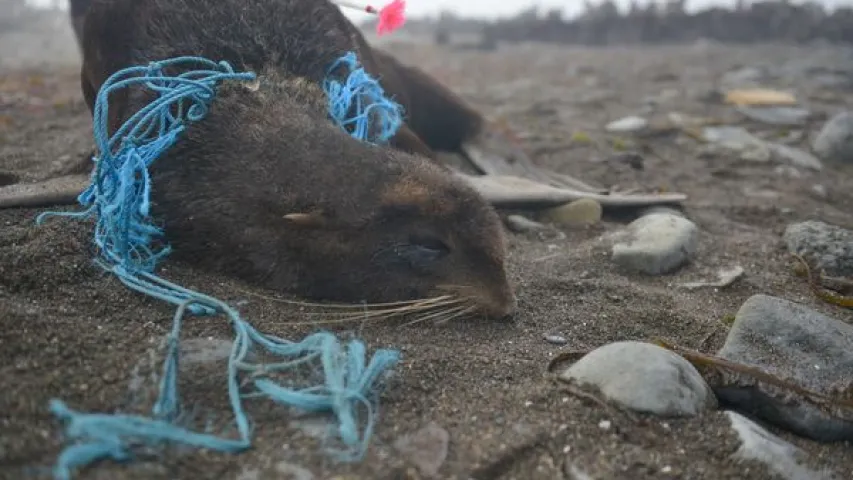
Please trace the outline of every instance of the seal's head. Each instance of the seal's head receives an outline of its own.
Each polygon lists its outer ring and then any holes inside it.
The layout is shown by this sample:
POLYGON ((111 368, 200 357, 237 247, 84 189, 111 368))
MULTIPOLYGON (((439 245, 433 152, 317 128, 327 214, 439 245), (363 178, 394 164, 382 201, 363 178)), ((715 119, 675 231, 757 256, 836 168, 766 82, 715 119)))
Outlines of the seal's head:
POLYGON ((450 297, 448 308, 493 318, 509 316, 515 310, 515 298, 505 270, 506 238, 498 214, 477 191, 448 170, 423 157, 357 140, 329 121, 324 96, 315 82, 268 74, 253 85, 222 87, 205 120, 192 125, 156 169, 154 196, 177 255, 273 289, 315 299, 375 303, 450 297))
POLYGON ((443 170, 416 157, 385 150, 385 155, 396 158, 406 167, 383 184, 365 184, 361 205, 368 208, 364 214, 351 219, 328 216, 322 211, 292 213, 285 216, 295 229, 300 229, 311 238, 311 249, 303 259, 310 267, 302 282, 315 296, 353 301, 387 302, 408 299, 426 299, 444 295, 456 299, 455 308, 485 315, 492 318, 501 318, 514 313, 516 301, 505 270, 506 240, 498 215, 475 191, 443 170))

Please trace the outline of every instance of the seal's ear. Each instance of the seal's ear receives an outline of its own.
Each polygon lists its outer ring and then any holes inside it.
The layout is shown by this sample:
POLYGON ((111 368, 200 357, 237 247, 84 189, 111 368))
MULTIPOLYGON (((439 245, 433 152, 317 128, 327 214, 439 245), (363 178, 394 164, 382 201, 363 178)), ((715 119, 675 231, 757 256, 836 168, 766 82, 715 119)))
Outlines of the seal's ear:
POLYGON ((319 228, 326 227, 328 223, 323 215, 319 213, 292 213, 282 216, 288 223, 298 227, 309 228, 319 228))

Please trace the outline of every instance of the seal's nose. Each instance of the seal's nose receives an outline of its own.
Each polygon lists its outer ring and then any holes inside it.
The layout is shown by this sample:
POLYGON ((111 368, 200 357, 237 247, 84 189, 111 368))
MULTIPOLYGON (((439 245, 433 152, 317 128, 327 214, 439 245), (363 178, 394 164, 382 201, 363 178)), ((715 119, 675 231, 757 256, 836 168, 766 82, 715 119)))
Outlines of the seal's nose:
POLYGON ((512 316, 516 313, 518 306, 518 302, 517 298, 512 292, 496 299, 489 303, 489 307, 484 312, 489 318, 496 319, 504 319, 512 316))

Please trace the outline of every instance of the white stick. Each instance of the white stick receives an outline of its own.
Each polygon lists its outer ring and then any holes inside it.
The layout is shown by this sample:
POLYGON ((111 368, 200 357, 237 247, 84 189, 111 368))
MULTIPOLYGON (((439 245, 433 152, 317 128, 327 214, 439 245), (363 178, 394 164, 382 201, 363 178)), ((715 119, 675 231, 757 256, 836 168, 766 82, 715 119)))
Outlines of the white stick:
POLYGON ((378 10, 371 6, 367 5, 360 5, 356 3, 345 0, 330 0, 334 3, 340 6, 359 10, 363 12, 370 13, 378 13, 378 10))

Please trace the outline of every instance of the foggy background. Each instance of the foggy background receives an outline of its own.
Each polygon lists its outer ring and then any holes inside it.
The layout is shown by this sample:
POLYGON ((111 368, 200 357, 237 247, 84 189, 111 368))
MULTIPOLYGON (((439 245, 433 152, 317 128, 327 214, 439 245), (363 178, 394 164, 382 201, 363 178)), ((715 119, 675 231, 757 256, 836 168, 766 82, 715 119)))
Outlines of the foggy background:
MULTIPOLYGON (((535 1, 525 0, 406 0, 406 9, 409 15, 414 17, 429 16, 436 16, 442 11, 449 11, 458 16, 488 18, 511 17, 535 4, 545 10, 562 7, 565 16, 574 16, 582 12, 584 8, 584 0, 539 0, 535 1)), ((736 0, 687 0, 687 11, 693 11, 711 6, 723 6, 730 7, 736 5, 736 0)), ((853 6, 853 0, 819 0, 814 3, 824 4, 827 8, 833 8, 839 6, 853 6)), ((66 5, 68 0, 29 0, 30 4, 42 6, 55 4, 66 5)), ((370 15, 359 13, 349 9, 343 9, 348 16, 357 21, 369 18, 370 15)), ((378 7, 392 0, 365 1, 355 0, 367 4, 371 4, 378 7)), ((621 9, 627 9, 631 2, 630 0, 614 0, 621 9)), ((653 0, 636 0, 637 5, 653 4, 653 0)), ((590 0, 590 4, 597 4, 602 2, 596 0, 590 0)), ((804 2, 792 0, 791 4, 799 4, 804 2)))

